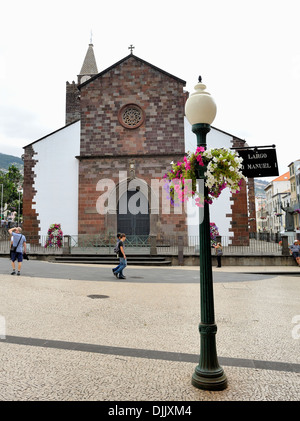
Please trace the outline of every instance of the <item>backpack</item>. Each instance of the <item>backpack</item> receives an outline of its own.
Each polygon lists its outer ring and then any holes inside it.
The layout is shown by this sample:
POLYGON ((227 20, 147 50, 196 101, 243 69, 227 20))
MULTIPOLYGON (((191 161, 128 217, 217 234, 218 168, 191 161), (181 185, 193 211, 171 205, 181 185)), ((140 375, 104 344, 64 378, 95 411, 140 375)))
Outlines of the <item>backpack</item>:
POLYGON ((114 248, 114 253, 118 254, 119 252, 119 241, 114 248))

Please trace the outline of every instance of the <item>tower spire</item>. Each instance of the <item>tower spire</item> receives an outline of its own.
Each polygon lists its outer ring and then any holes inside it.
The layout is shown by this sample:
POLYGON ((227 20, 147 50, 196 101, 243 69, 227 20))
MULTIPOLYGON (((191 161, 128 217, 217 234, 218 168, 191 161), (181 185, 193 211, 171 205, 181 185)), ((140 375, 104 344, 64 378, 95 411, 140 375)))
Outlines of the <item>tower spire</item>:
POLYGON ((94 75, 98 74, 98 70, 95 58, 92 41, 92 31, 91 34, 90 43, 83 63, 82 67, 78 76, 78 84, 80 84, 84 82, 94 75))

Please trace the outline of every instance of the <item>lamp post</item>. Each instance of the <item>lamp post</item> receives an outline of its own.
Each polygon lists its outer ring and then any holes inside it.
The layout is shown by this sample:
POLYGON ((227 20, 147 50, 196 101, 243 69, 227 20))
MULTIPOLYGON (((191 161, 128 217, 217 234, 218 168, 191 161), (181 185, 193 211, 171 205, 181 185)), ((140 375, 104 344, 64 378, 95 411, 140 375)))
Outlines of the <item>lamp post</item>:
MULTIPOLYGON (((211 390, 224 390, 227 386, 227 379, 223 370, 218 361, 216 346, 216 337, 217 327, 215 323, 214 314, 213 279, 212 272, 210 230, 209 204, 204 201, 204 208, 200 209, 200 212, 204 212, 203 217, 200 217, 199 226, 200 272, 200 300, 201 320, 199 325, 200 339, 200 353, 199 362, 192 377, 192 385, 200 389, 211 390)), ((197 135, 197 146, 203 146, 206 150, 206 135, 210 130, 210 126, 214 119, 216 114, 216 105, 213 99, 209 93, 205 91, 206 87, 201 81, 201 77, 199 77, 199 82, 195 87, 195 92, 191 94, 186 103, 185 108, 186 116, 192 126, 192 131, 197 135)), ((198 166, 198 178, 205 183, 205 177, 206 167, 198 166)), ((207 196, 207 188, 204 184, 204 195, 207 196)))
POLYGON ((19 199, 18 204, 18 225, 19 227, 20 215, 20 198, 22 191, 22 189, 20 188, 18 188, 19 199))

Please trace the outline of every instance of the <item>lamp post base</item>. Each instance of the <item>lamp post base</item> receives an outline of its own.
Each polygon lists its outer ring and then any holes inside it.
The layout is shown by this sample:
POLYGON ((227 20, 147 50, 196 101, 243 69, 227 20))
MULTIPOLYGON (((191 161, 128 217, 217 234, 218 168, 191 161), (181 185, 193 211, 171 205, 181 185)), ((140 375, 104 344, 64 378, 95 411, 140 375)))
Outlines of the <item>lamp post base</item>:
POLYGON ((223 369, 219 364, 217 354, 215 337, 217 330, 215 323, 207 324, 200 323, 199 325, 200 339, 201 337, 199 364, 196 366, 195 371, 192 377, 192 385, 200 389, 211 390, 224 390, 227 386, 227 379, 223 369))
POLYGON ((191 382, 193 386, 199 389, 215 391, 219 391, 223 390, 227 388, 227 379, 225 374, 222 368, 217 371, 213 373, 202 372, 197 366, 194 373, 192 376, 192 382, 191 382))

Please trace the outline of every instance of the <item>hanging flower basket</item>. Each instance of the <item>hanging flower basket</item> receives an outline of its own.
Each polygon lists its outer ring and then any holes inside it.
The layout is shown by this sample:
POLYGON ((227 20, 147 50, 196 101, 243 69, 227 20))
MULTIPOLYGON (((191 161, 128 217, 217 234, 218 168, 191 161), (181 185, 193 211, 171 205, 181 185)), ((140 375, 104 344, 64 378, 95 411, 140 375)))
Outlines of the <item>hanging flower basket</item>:
POLYGON ((219 236, 219 231, 215 223, 210 223, 210 230, 211 246, 218 244, 217 243, 217 236, 219 236))
POLYGON ((45 246, 45 248, 57 247, 60 248, 63 246, 63 233, 61 229, 61 224, 51 224, 48 230, 47 239, 45 246))
POLYGON ((205 201, 211 205, 214 199, 218 198, 225 188, 229 188, 232 193, 236 193, 240 191, 240 187, 243 179, 246 180, 241 171, 242 163, 243 159, 235 152, 225 148, 205 150, 203 147, 197 147, 195 153, 189 153, 183 158, 183 162, 172 163, 172 169, 163 176, 166 181, 165 189, 169 192, 171 203, 176 206, 181 202, 187 201, 190 197, 195 198, 195 202, 198 207, 203 207, 205 201), (205 184, 208 189, 208 194, 204 197, 197 190, 196 182, 197 178, 197 167, 208 166, 204 174, 205 178, 205 184))

